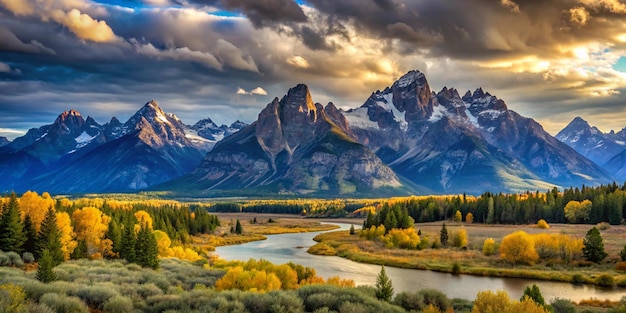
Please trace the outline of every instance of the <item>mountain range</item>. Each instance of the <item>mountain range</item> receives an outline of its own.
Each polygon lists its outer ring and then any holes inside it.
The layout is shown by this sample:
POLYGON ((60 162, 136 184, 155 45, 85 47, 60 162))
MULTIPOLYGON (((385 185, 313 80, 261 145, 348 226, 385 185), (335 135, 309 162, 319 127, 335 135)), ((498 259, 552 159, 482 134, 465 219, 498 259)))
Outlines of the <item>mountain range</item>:
POLYGON ((338 109, 336 105, 315 103, 308 87, 300 83, 280 98, 276 97, 259 113, 257 120, 248 125, 238 121, 229 126, 218 126, 209 119, 204 119, 191 126, 183 124, 175 115, 164 112, 155 101, 149 101, 125 123, 113 118, 103 126, 73 110, 64 112, 51 124, 29 130, 25 135, 10 142, 0 139, 0 172, 6 179, 0 183, 0 190, 15 191, 35 190, 56 193, 129 192, 148 189, 215 196, 230 195, 356 196, 361 197, 390 195, 500 192, 515 192, 573 186, 605 184, 626 177, 626 130, 604 134, 578 117, 554 138, 540 124, 509 109, 504 101, 479 88, 462 96, 456 89, 445 87, 438 92, 432 91, 424 74, 418 71, 410 71, 385 89, 373 92, 360 107, 347 110, 338 109))
POLYGON ((51 124, 31 129, 23 136, 0 147, 0 172, 5 178, 1 186, 2 190, 9 191, 39 190, 55 193, 115 192, 135 191, 176 178, 191 171, 198 165, 204 154, 212 148, 218 140, 235 132, 244 127, 244 123, 236 122, 229 126, 217 126, 209 119, 202 120, 192 126, 184 125, 175 115, 164 112, 155 101, 150 101, 123 124, 115 117, 102 126, 89 116, 85 120, 77 110, 71 110, 64 112, 51 124))

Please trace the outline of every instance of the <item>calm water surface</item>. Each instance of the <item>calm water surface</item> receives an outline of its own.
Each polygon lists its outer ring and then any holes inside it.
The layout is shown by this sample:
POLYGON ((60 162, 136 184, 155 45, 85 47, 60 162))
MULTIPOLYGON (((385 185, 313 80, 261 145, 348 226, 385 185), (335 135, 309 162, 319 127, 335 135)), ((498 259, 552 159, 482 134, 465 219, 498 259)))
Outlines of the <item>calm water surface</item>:
MULTIPOLYGON (((428 288, 441 290, 451 298, 461 298, 472 300, 476 297, 477 292, 483 290, 504 290, 514 299, 520 298, 525 287, 534 283, 538 285, 543 295, 546 300, 557 297, 577 301, 590 298, 618 300, 626 294, 626 289, 605 289, 592 286, 579 286, 567 283, 537 281, 525 279, 483 277, 467 275, 455 275, 430 271, 417 270, 386 267, 386 272, 391 279, 396 292, 411 291, 428 288)), ((232 260, 265 259, 276 264, 291 262, 314 268, 319 275, 326 278, 333 276, 354 280, 357 285, 374 285, 381 266, 359 263, 334 256, 319 256, 308 254, 307 249, 316 243, 311 239, 320 232, 308 233, 269 235, 267 240, 232 246, 218 247, 215 252, 223 259, 232 260)), ((350 224, 332 223, 338 225, 345 230, 349 229, 350 224)))

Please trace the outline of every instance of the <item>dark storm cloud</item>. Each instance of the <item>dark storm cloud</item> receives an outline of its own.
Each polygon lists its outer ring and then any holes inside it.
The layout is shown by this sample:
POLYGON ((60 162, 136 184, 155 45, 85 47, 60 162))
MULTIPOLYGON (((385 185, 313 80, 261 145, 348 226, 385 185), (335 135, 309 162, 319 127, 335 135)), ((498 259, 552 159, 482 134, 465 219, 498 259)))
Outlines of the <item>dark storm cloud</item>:
POLYGON ((245 14, 255 27, 262 27, 276 23, 291 22, 306 22, 307 18, 302 9, 295 1, 291 0, 190 0, 189 2, 194 4, 214 6, 229 10, 233 10, 240 11, 245 14))
POLYGON ((519 1, 474 0, 402 1, 346 0, 342 1, 326 0, 312 0, 307 1, 318 10, 336 18, 344 23, 354 23, 356 27, 380 38, 399 39, 414 48, 429 49, 433 55, 446 55, 467 60, 520 55, 524 53, 556 53, 552 50, 556 43, 568 44, 572 42, 596 39, 599 33, 606 37, 612 36, 607 30, 623 25, 623 15, 626 11, 617 0, 590 0, 570 1, 560 0, 538 1, 531 0, 519 1), (586 25, 580 25, 572 15, 576 7, 589 16, 589 20, 586 25))

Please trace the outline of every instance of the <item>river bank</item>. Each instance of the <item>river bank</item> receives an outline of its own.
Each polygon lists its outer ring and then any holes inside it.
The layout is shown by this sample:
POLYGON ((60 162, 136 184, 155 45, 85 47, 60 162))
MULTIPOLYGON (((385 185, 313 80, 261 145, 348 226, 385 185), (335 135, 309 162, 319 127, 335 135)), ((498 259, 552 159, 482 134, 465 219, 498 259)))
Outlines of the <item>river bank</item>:
MULTIPOLYGON (((516 278, 595 285, 605 287, 626 287, 626 274, 615 269, 616 259, 625 231, 622 225, 602 233, 606 239, 606 251, 610 254, 604 263, 592 264, 583 261, 566 264, 562 262, 549 261, 527 266, 507 264, 496 256, 484 256, 481 251, 481 245, 485 238, 494 238, 497 243, 506 235, 517 230, 523 230, 533 233, 559 233, 582 237, 589 225, 558 225, 548 230, 535 228, 531 225, 519 226, 506 226, 464 225, 460 224, 448 224, 448 229, 451 233, 461 228, 467 231, 470 242, 465 250, 457 248, 412 250, 387 248, 384 243, 365 239, 357 235, 350 235, 348 231, 326 233, 318 235, 313 239, 319 243, 309 249, 309 253, 321 255, 334 255, 357 262, 390 266, 409 269, 428 270, 445 273, 465 274, 478 276, 516 278), (604 274, 610 275, 613 281, 607 282, 599 277, 604 274)), ((433 238, 438 235, 441 225, 434 223, 415 225, 422 233, 422 238, 433 238)))
POLYGON ((339 226, 323 222, 318 219, 305 219, 304 217, 284 214, 263 214, 241 213, 215 213, 218 217, 220 221, 220 226, 215 230, 214 234, 203 234, 191 237, 191 244, 198 249, 209 252, 214 251, 216 247, 245 244, 251 242, 266 240, 268 235, 315 232, 328 231, 338 229, 339 226), (241 234, 233 233, 238 220, 243 230, 241 234))

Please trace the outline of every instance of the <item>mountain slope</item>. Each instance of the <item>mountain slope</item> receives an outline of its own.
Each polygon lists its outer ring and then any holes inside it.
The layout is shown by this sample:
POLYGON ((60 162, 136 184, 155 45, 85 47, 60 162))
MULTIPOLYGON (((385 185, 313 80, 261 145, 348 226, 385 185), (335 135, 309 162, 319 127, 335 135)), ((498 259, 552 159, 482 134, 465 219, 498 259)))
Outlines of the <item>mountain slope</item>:
POLYGON ((166 114, 155 101, 151 101, 146 104, 125 123, 120 128, 121 136, 97 147, 77 157, 73 157, 72 161, 63 166, 33 180, 32 185, 34 189, 60 193, 105 192, 139 190, 180 176, 192 170, 201 161, 202 155, 186 137, 182 122, 172 114, 166 114))
POLYGON ((522 116, 508 109, 504 101, 480 89, 461 97, 455 89, 444 88, 438 93, 432 92, 424 74, 418 71, 410 71, 384 90, 373 93, 361 107, 344 112, 353 132, 361 143, 375 151, 394 171, 418 185, 426 186, 439 193, 453 193, 460 192, 481 193, 485 191, 518 191, 544 189, 554 185, 564 186, 605 183, 611 181, 611 177, 601 168, 551 136, 534 120, 522 116))
POLYGON ((206 156, 192 174, 158 188, 170 188, 217 191, 222 190, 231 190, 245 192, 260 191, 285 194, 347 195, 381 194, 389 191, 398 193, 401 185, 394 173, 377 157, 365 147, 355 141, 351 134, 346 133, 341 116, 335 114, 339 111, 330 103, 325 110, 320 104, 313 104, 307 85, 298 85, 290 90, 280 101, 277 97, 261 111, 256 122, 218 143, 206 156))
POLYGON ((626 149, 626 130, 622 130, 616 134, 612 131, 606 134, 601 131, 595 126, 590 126, 583 118, 577 117, 554 137, 565 143, 584 156, 588 158, 597 164, 602 166, 618 154, 626 149))

